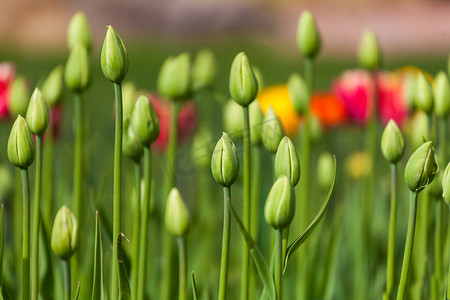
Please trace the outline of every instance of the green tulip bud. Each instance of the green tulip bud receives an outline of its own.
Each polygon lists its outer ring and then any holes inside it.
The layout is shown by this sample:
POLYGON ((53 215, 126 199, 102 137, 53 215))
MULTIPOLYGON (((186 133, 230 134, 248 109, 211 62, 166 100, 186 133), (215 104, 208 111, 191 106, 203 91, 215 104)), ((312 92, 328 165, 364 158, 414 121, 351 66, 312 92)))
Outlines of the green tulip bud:
POLYGON ((412 147, 414 149, 416 149, 422 145, 423 143, 424 138, 428 140, 430 139, 429 134, 429 129, 428 118, 425 112, 421 111, 417 111, 413 116, 411 120, 411 124, 410 135, 412 147))
POLYGON ((33 93, 28 107, 26 116, 26 120, 32 133, 40 136, 44 133, 47 128, 49 124, 49 109, 40 91, 37 87, 33 93))
POLYGON ((173 100, 183 99, 187 99, 190 94, 191 74, 190 57, 188 53, 183 53, 175 57, 170 57, 166 59, 161 68, 158 76, 157 83, 157 89, 159 94, 163 97, 173 100))
POLYGON ((104 41, 101 53, 101 66, 104 76, 111 81, 115 83, 121 83, 124 79, 128 71, 128 56, 126 48, 117 32, 109 25, 107 31, 104 41))
POLYGON ((68 260, 73 254, 77 246, 77 239, 78 241, 77 232, 77 223, 76 219, 74 215, 68 207, 62 206, 56 215, 53 225, 51 235, 51 246, 52 250, 55 254, 59 258, 63 260, 68 260))
POLYGON ((315 143, 320 142, 323 134, 323 130, 322 125, 319 119, 314 114, 310 114, 309 126, 310 124, 309 131, 310 137, 312 142, 315 143))
POLYGON ((123 116, 123 120, 124 122, 130 119, 131 117, 134 106, 137 100, 136 93, 136 89, 135 85, 131 82, 127 82, 122 84, 122 94, 123 116))
POLYGON ((16 167, 25 169, 29 167, 33 163, 35 155, 35 147, 32 135, 30 130, 26 121, 23 117, 19 115, 14 123, 9 136, 7 149, 7 153, 9 161, 16 167))
POLYGON ((41 90, 44 98, 49 106, 54 106, 62 100, 63 94, 63 77, 64 69, 61 65, 52 70, 52 71, 47 78, 43 84, 41 90))
POLYGON ((89 24, 88 20, 83 12, 79 11, 72 18, 69 24, 68 31, 68 48, 72 51, 77 44, 83 44, 89 52, 91 48, 92 44, 92 31, 89 24))
POLYGON ((298 74, 294 73, 289 77, 288 81, 288 85, 289 95, 293 106, 299 115, 305 113, 309 110, 309 105, 310 95, 306 83, 302 77, 298 74))
POLYGON ((435 101, 434 104, 434 111, 437 116, 441 117, 445 117, 449 115, 450 109, 450 86, 448 78, 446 74, 442 71, 437 74, 434 81, 433 92, 435 101))
POLYGON ((449 177, 450 169, 450 162, 449 162, 444 171, 442 179, 442 188, 443 192, 442 196, 446 203, 450 206, 450 175, 449 177))
POLYGON ((258 93, 258 83, 256 77, 247 57, 244 52, 240 52, 235 58, 232 64, 230 72, 229 88, 231 96, 235 102, 242 106, 247 106, 257 97, 258 93))
POLYGON ((306 57, 313 59, 317 56, 320 51, 321 45, 321 39, 313 16, 310 11, 304 11, 301 16, 298 23, 297 38, 297 46, 301 54, 306 57))
POLYGON ((132 159, 136 161, 139 161, 143 153, 143 146, 141 142, 137 139, 129 123, 129 121, 123 123, 123 139, 122 150, 123 154, 132 159))
POLYGON ((411 112, 412 111, 416 108, 415 103, 415 95, 416 85, 415 83, 416 75, 411 72, 410 72, 406 74, 406 78, 403 85, 403 94, 404 94, 411 112))
MULTIPOLYGON (((253 101, 249 106, 249 116, 250 136, 250 140, 252 144, 257 145, 261 143, 261 128, 264 116, 258 101, 253 101)), ((243 120, 243 118, 240 119, 243 120)))
POLYGON ((271 106, 270 105, 268 110, 264 116, 263 122, 261 128, 261 136, 262 142, 264 146, 269 152, 276 153, 276 152, 281 141, 284 136, 282 125, 271 106))
POLYGON ((188 234, 190 227, 190 215, 188 209, 185 204, 177 188, 173 187, 168 197, 166 205, 165 219, 165 223, 167 231, 171 234, 176 237, 184 237, 188 234))
POLYGON ((232 100, 229 100, 226 104, 223 111, 223 126, 225 131, 230 133, 234 138, 242 138, 243 134, 243 111, 242 107, 232 100))
POLYGON ((212 86, 214 82, 217 72, 217 66, 216 61, 214 55, 209 49, 204 49, 200 51, 196 55, 192 69, 192 91, 198 91, 212 86))
POLYGON ((376 36, 374 32, 369 30, 366 30, 363 35, 363 37, 359 49, 358 55, 358 59, 360 66, 370 71, 379 68, 381 65, 382 58, 381 53, 376 36))
POLYGON ((433 93, 432 88, 430 83, 423 72, 418 72, 415 82, 416 86, 415 93, 415 106, 419 109, 429 114, 433 111, 433 93))
POLYGON ((239 161, 236 148, 233 142, 230 138, 227 133, 224 132, 221 139, 217 143, 212 155, 211 164, 211 168, 212 174, 216 182, 224 186, 231 186, 236 180, 238 176, 239 172, 239 161))
POLYGON ((271 189, 266 200, 264 211, 265 221, 271 226, 276 229, 282 229, 288 226, 291 222, 294 216, 295 210, 295 193, 290 181, 288 177, 283 175, 276 180, 271 189))
POLYGON ((319 156, 317 164, 317 178, 319 186, 322 190, 325 190, 329 188, 331 184, 332 178, 332 174, 334 167, 334 162, 333 157, 330 153, 324 152, 319 156))
POLYGON ((404 151, 405 147, 403 137, 401 132, 396 123, 391 119, 386 126, 383 132, 381 143, 381 148, 383 155, 390 163, 394 164, 398 163, 403 156, 404 151))
POLYGON ((158 138, 160 129, 159 125, 159 121, 154 108, 149 99, 145 95, 141 95, 137 100, 134 107, 131 118, 131 123, 132 129, 137 139, 144 145, 148 147, 158 138))
POLYGON ((81 44, 77 44, 71 51, 68 58, 65 69, 65 81, 66 85, 71 91, 76 92, 80 92, 84 90, 89 86, 91 77, 90 70, 90 65, 88 52, 85 46, 81 44))
POLYGON ((11 87, 10 94, 10 99, 8 105, 9 112, 13 116, 21 115, 25 115, 27 110, 30 97, 29 87, 25 78, 21 76, 17 76, 14 80, 11 87))
POLYGON ((282 175, 286 175, 290 180, 293 187, 297 185, 300 179, 301 170, 300 167, 300 162, 297 153, 293 144, 291 140, 286 136, 285 136, 279 144, 277 152, 276 152, 274 169, 276 177, 280 177, 282 175))
POLYGON ((200 169, 209 169, 211 165, 211 157, 213 153, 213 149, 214 145, 212 142, 212 135, 206 127, 201 127, 193 138, 191 151, 192 159, 193 163, 200 169))
POLYGON ((425 143, 416 150, 411 156, 406 165, 405 170, 405 181, 409 189, 414 192, 419 192, 432 182, 437 171, 438 171, 438 167, 435 161, 434 148, 431 141, 425 143))

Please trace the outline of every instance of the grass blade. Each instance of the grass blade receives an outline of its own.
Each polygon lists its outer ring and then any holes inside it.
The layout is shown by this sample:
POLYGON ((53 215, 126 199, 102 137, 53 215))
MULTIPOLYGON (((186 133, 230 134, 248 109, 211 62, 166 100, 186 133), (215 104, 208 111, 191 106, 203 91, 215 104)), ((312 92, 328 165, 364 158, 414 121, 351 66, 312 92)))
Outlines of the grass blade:
POLYGON ((118 269, 118 276, 119 300, 126 300, 131 299, 131 290, 125 265, 122 254, 122 245, 121 241, 123 236, 128 242, 128 240, 123 233, 120 233, 118 237, 117 249, 118 269))
POLYGON ((74 300, 78 300, 79 299, 80 289, 81 284, 79 280, 78 285, 73 298, 74 300))
POLYGON ((193 270, 191 274, 192 278, 192 286, 193 296, 193 300, 198 300, 198 296, 196 284, 194 273, 194 272, 193 270))
POLYGON ((102 299, 102 292, 103 272, 102 274, 103 262, 102 249, 101 234, 100 221, 98 211, 96 211, 96 221, 95 234, 94 257, 94 266, 93 279, 92 296, 92 300, 102 299))

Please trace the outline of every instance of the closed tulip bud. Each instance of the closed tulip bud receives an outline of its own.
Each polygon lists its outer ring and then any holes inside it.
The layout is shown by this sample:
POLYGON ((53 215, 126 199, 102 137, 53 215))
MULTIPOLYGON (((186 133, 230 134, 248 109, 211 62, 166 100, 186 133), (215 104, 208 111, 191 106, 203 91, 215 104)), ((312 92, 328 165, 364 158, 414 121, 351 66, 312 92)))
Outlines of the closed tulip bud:
POLYGON ((136 161, 139 161, 143 153, 143 146, 142 144, 136 137, 128 121, 128 122, 124 122, 123 127, 123 141, 122 150, 123 154, 132 159, 136 161))
POLYGON ((76 92, 80 92, 84 90, 89 86, 91 77, 90 71, 90 65, 88 52, 86 48, 83 44, 77 44, 71 51, 65 67, 65 81, 66 85, 71 91, 76 92))
POLYGON ((325 190, 329 188, 331 184, 332 178, 332 173, 334 168, 334 164, 333 157, 330 153, 323 153, 319 156, 317 166, 318 173, 317 171, 317 178, 319 186, 321 189, 325 190))
POLYGON ((391 119, 386 126, 383 132, 381 143, 381 148, 383 155, 390 163, 395 164, 403 157, 405 147, 403 137, 401 132, 396 123, 391 119))
POLYGON ((26 116, 26 120, 32 133, 40 136, 44 133, 48 126, 49 122, 49 109, 40 91, 37 87, 33 93, 28 107, 26 116))
POLYGON ((321 47, 321 39, 313 16, 310 11, 304 11, 301 16, 298 23, 297 36, 297 46, 301 54, 306 57, 313 59, 317 56, 320 51, 321 47))
POLYGON ((44 98, 49 106, 54 106, 62 100, 63 94, 63 77, 64 69, 61 65, 52 70, 52 71, 47 78, 43 84, 41 90, 44 98))
POLYGON ((175 57, 170 57, 166 59, 161 68, 158 76, 157 83, 157 88, 158 92, 161 96, 172 100, 185 99, 189 97, 191 90, 190 91, 191 79, 191 68, 190 57, 188 53, 183 53, 175 57))
POLYGON ((403 84, 403 93, 405 98, 406 98, 410 111, 414 111, 416 107, 415 102, 415 93, 416 85, 415 83, 416 79, 416 75, 410 72, 406 74, 406 77, 403 84))
POLYGON ((185 237, 188 233, 190 229, 190 215, 188 209, 185 204, 177 188, 173 187, 168 197, 166 205, 165 219, 165 223, 167 231, 171 234, 176 237, 185 237))
POLYGON ((230 93, 232 97, 235 102, 242 106, 249 106, 254 100, 258 94, 258 82, 251 66, 247 57, 244 52, 240 52, 235 58, 232 64, 230 72, 229 87, 230 93))
POLYGON ((433 91, 434 97, 434 111, 437 116, 441 117, 445 117, 449 115, 450 109, 450 86, 448 78, 445 73, 441 71, 437 75, 434 81, 433 91))
POLYGON ((250 140, 252 144, 257 145, 261 143, 261 128, 263 121, 264 116, 258 101, 253 101, 249 106, 249 110, 250 140))
POLYGON ((311 114, 310 117, 310 124, 309 132, 311 140, 314 143, 319 142, 322 140, 323 130, 322 125, 319 119, 313 114, 311 114))
POLYGON ((375 33, 369 30, 366 30, 363 35, 363 37, 359 49, 358 55, 358 59, 360 66, 368 70, 373 70, 379 68, 382 60, 381 53, 375 33))
POLYGON ((409 189, 414 192, 419 192, 432 182, 437 171, 438 167, 435 161, 434 148, 431 141, 425 143, 416 150, 411 156, 406 165, 405 170, 405 181, 409 189))
POLYGON ((92 31, 89 24, 87 19, 84 13, 80 11, 75 14, 72 18, 69 24, 68 31, 68 46, 70 51, 78 44, 84 44, 88 51, 91 49, 92 43, 92 31))
POLYGON ((130 119, 135 104, 137 100, 136 93, 136 89, 135 85, 131 82, 127 82, 122 84, 122 94, 123 116, 123 120, 124 122, 130 119))
POLYGON ((294 190, 288 177, 283 175, 277 179, 273 185, 266 200, 264 211, 265 221, 271 226, 276 229, 282 229, 289 226, 294 216, 295 210, 295 194, 294 190))
POLYGON ((154 108, 150 101, 145 95, 141 95, 137 100, 134 107, 131 118, 131 124, 133 132, 136 137, 144 146, 148 147, 158 138, 160 130, 159 124, 159 120, 157 116, 154 108))
POLYGON ((19 115, 14 123, 9 136, 7 149, 7 153, 9 161, 16 167, 25 169, 29 167, 33 163, 35 155, 35 147, 32 135, 30 130, 26 121, 23 117, 19 115))
POLYGON ((300 162, 296 151, 294 146, 291 140, 286 136, 285 136, 279 144, 277 152, 276 151, 274 170, 275 168, 275 174, 277 178, 283 175, 287 176, 290 180, 293 187, 297 185, 299 181, 301 172, 300 166, 300 162))
POLYGON ((30 97, 30 93, 29 88, 27 81, 24 77, 19 76, 14 79, 11 87, 10 94, 10 99, 8 105, 9 112, 13 116, 21 115, 25 115, 27 110, 30 97))
POLYGON ((74 215, 68 207, 62 206, 56 215, 53 225, 51 235, 51 247, 53 252, 59 258, 63 260, 68 260, 72 256, 76 249, 78 237, 77 236, 77 223, 76 219, 74 215))
POLYGON ((124 79, 128 71, 128 56, 126 48, 117 32, 109 25, 107 31, 104 41, 101 53, 101 68, 105 77, 111 81, 115 83, 121 83, 124 79))
POLYGON ((191 152, 193 162, 198 168, 203 169, 209 169, 211 166, 211 157, 213 153, 213 149, 214 145, 212 139, 212 135, 206 127, 201 127, 193 138, 191 152))
POLYGON ((216 77, 217 71, 217 66, 216 61, 214 55, 209 49, 204 49, 200 51, 196 55, 192 69, 192 91, 198 91, 212 86, 216 77))
POLYGON ((289 77, 288 82, 288 86, 289 94, 292 104, 294 108, 298 114, 302 114, 308 111, 309 105, 310 95, 306 83, 302 77, 298 74, 294 73, 289 77))
POLYGON ((448 205, 450 206, 450 174, 449 176, 450 170, 450 164, 449 162, 444 171, 442 181, 442 188, 443 192, 442 196, 447 204, 448 205))
POLYGON ((212 174, 216 182, 224 186, 231 186, 236 180, 238 176, 239 172, 239 161, 236 148, 233 142, 228 135, 224 132, 221 138, 216 145, 211 160, 211 168, 212 174))
POLYGON ((281 141, 284 136, 283 128, 279 120, 271 106, 269 108, 265 114, 261 128, 261 138, 264 146, 269 152, 276 153, 276 152, 281 141))
POLYGON ((429 133, 429 128, 428 119, 426 113, 422 111, 417 111, 413 116, 411 120, 411 127, 410 131, 411 145, 413 149, 415 149, 419 148, 423 143, 424 138, 428 140, 430 140, 429 133))
POLYGON ((416 107, 421 110, 429 114, 433 111, 433 93, 432 88, 430 83, 423 72, 417 74, 415 82, 416 85, 414 102, 416 107))
POLYGON ((226 104, 223 111, 223 126, 225 131, 229 133, 235 138, 242 138, 243 134, 243 111, 242 107, 232 100, 229 100, 226 104))

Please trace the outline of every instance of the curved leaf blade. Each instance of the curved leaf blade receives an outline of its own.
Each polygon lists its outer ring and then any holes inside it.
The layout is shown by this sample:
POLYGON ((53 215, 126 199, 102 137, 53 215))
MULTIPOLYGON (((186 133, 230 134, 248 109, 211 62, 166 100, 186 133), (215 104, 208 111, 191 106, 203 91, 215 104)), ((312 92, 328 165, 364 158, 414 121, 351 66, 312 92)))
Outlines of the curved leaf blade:
POLYGON ((196 284, 194 273, 194 272, 193 270, 191 274, 192 280, 192 286, 193 296, 193 300, 198 300, 198 296, 196 284))

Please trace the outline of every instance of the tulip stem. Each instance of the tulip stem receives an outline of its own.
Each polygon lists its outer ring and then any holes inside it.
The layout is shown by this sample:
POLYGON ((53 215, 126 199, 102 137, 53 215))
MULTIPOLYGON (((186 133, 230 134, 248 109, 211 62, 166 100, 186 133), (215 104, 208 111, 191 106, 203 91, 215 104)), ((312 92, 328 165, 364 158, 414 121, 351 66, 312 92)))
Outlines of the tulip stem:
POLYGON ((133 299, 137 299, 139 275, 138 277, 139 262, 140 240, 140 225, 141 203, 141 191, 140 184, 141 178, 140 161, 135 159, 134 164, 134 180, 135 198, 136 196, 135 203, 134 219, 133 236, 133 244, 134 242, 132 260, 133 258, 132 269, 132 291, 133 299))
POLYGON ((38 258, 39 250, 39 238, 40 216, 40 206, 41 192, 42 158, 42 138, 40 135, 36 135, 36 155, 35 184, 34 211, 33 226, 32 255, 31 259, 32 265, 32 275, 31 279, 32 283, 32 300, 38 300, 39 282, 39 271, 38 267, 39 257, 38 258))
MULTIPOLYGON (((244 157, 244 184, 243 207, 243 220, 244 226, 247 232, 251 232, 250 224, 251 218, 251 173, 251 155, 249 115, 249 111, 248 106, 243 106, 243 117, 244 121, 243 128, 244 157)), ((242 277, 241 300, 247 300, 249 295, 249 272, 250 256, 249 249, 246 242, 244 240, 242 251, 243 249, 242 277)))
POLYGON ((74 210, 74 214, 77 219, 81 221, 80 211, 81 212, 82 191, 83 183, 82 185, 83 171, 83 118, 83 105, 81 92, 77 92, 74 94, 75 110, 75 140, 74 175, 73 206, 74 210))
POLYGON ((444 248, 442 242, 444 239, 443 231, 444 223, 444 214, 445 204, 442 198, 440 197, 436 199, 433 199, 435 203, 435 226, 434 255, 435 255, 434 262, 434 271, 435 279, 438 281, 439 293, 441 290, 443 278, 443 256, 444 248))
POLYGON ((111 270, 112 276, 112 299, 114 300, 118 299, 118 263, 117 248, 118 238, 120 233, 121 215, 122 180, 122 130, 123 126, 122 124, 123 120, 122 109, 122 96, 121 83, 114 83, 115 99, 115 135, 114 158, 114 180, 113 203, 113 262, 111 270))
MULTIPOLYGON (((53 162, 53 149, 54 145, 53 128, 51 118, 45 136, 45 147, 43 147, 43 161, 44 163, 42 173, 43 183, 42 187, 43 197, 43 204, 41 209, 42 213, 42 221, 43 229, 48 236, 51 231, 52 220, 53 216, 53 162)), ((50 117, 52 117, 50 113, 50 117)))
POLYGON ((275 229, 275 256, 276 254, 275 260, 275 264, 274 275, 276 290, 276 299, 278 300, 282 300, 282 281, 283 259, 283 230, 281 229, 275 229))
MULTIPOLYGON (((446 294, 446 298, 449 299, 450 299, 450 261, 449 263, 449 269, 447 281, 446 294)), ((450 226, 450 223, 449 224, 450 226)))
POLYGON ((408 279, 410 263, 411 263, 413 247, 415 231, 416 224, 417 208, 417 204, 418 192, 410 191, 410 210, 409 217, 407 234, 405 247, 403 260, 400 281, 398 289, 397 300, 405 300, 405 293, 408 279))
POLYGON ((21 168, 22 185, 23 199, 23 234, 22 257, 22 300, 28 300, 30 297, 30 200, 29 189, 28 168, 21 168))
POLYGON ((396 230, 397 208, 397 175, 398 167, 396 163, 392 163, 391 166, 391 201, 390 214, 389 235, 388 242, 387 265, 386 290, 384 299, 389 300, 393 288, 395 272, 395 234, 396 230))
POLYGON ((219 292, 218 300, 225 300, 226 298, 227 283, 228 271, 229 247, 230 247, 230 220, 231 216, 230 214, 230 210, 227 203, 231 200, 231 187, 223 186, 224 200, 224 217, 223 226, 222 249, 220 269, 219 292))
POLYGON ((65 259, 63 261, 62 259, 63 273, 64 293, 64 300, 71 300, 71 278, 70 265, 69 260, 65 259))
POLYGON ((139 262, 138 285, 137 299, 145 299, 145 283, 149 281, 146 276, 147 258, 148 254, 147 250, 148 228, 148 219, 150 199, 151 179, 151 150, 149 145, 144 148, 144 188, 141 213, 142 215, 141 221, 140 234, 139 262))
POLYGON ((179 300, 187 300, 187 257, 186 240, 184 237, 180 237, 178 238, 177 239, 178 248, 179 262, 179 300))

